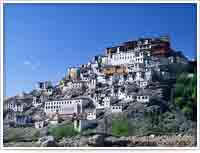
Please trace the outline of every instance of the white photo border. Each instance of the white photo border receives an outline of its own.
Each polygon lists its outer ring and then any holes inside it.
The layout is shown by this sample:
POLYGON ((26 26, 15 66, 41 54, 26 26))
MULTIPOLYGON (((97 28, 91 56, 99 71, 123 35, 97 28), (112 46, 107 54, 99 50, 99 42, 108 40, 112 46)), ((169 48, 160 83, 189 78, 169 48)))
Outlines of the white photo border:
POLYGON ((1 12, 0 11, 1 18, 0 25, 1 23, 0 35, 1 33, 0 39, 1 43, 0 51, 1 49, 1 61, 0 59, 1 73, 0 95, 1 105, 1 122, 0 120, 1 126, 1 131, 0 135, 1 137, 0 142, 1 140, 1 145, 0 147, 4 150, 150 150, 148 149, 155 150, 159 150, 163 149, 168 150, 193 150, 200 149, 200 143, 199 145, 200 135, 200 125, 199 121, 200 117, 199 107, 200 107, 199 101, 200 95, 199 96, 200 88, 199 78, 200 66, 199 68, 200 60, 200 54, 199 56, 200 48, 200 32, 199 28, 200 20, 200 1, 196 0, 181 0, 183 1, 178 0, 172 1, 168 0, 168 1, 164 0, 156 1, 157 0, 141 1, 137 0, 129 1, 124 0, 124 1, 120 0, 114 1, 100 1, 102 0, 94 1, 93 0, 87 1, 55 1, 57 0, 51 1, 53 0, 47 1, 27 1, 29 0, 20 1, 4 0, 4 4, 0 4, 1 12), (4 81, 3 83, 4 77, 4 58, 3 60, 4 54, 4 36, 3 32, 4 26, 4 13, 3 8, 4 10, 4 5, 9 4, 22 4, 20 3, 29 4, 46 4, 51 3, 56 4, 61 3, 65 4, 76 3, 97 3, 95 4, 102 3, 138 3, 151 4, 153 3, 170 4, 176 3, 181 4, 188 3, 195 4, 197 9, 197 26, 196 24, 197 32, 196 39, 197 45, 196 47, 197 51, 196 55, 197 61, 197 146, 193 147, 4 147, 3 144, 3 108, 4 90, 3 92, 4 86, 4 81))

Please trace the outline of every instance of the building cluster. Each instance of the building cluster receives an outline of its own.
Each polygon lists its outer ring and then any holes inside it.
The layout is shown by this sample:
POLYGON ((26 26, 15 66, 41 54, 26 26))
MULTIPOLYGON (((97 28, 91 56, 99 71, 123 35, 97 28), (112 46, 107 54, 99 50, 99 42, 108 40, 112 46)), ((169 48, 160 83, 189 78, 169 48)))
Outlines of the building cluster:
MULTIPOLYGON (((144 38, 133 41, 129 41, 117 46, 106 48, 104 55, 100 55, 93 57, 93 59, 86 64, 75 67, 71 67, 67 69, 66 76, 60 81, 58 85, 54 86, 49 81, 39 82, 34 95, 32 92, 32 107, 39 108, 46 114, 46 120, 53 124, 57 124, 60 117, 63 119, 70 117, 74 119, 74 125, 79 131, 92 123, 97 119, 97 112, 102 111, 113 114, 122 113, 123 111, 128 105, 136 103, 141 103, 145 105, 154 99, 164 99, 163 92, 169 81, 173 81, 175 78, 175 73, 171 72, 170 65, 179 64, 188 64, 188 60, 181 52, 177 52, 171 49, 169 37, 161 37, 157 38, 144 38)), ((22 103, 19 105, 17 101, 11 101, 5 104, 5 108, 13 110, 15 112, 24 112, 24 104, 22 103)), ((42 127, 45 125, 40 117, 37 117, 35 124, 37 128, 42 127)))

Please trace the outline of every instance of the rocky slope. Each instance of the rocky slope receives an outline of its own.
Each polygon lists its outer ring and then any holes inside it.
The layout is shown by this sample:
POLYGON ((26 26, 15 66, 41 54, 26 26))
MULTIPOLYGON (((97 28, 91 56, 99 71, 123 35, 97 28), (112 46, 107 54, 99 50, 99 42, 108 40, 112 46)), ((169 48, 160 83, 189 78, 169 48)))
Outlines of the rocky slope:
POLYGON ((194 137, 190 135, 182 135, 166 136, 168 135, 162 136, 157 136, 153 135, 147 136, 137 136, 121 137, 107 136, 99 134, 94 134, 96 135, 88 136, 77 136, 69 138, 64 138, 60 141, 56 141, 53 136, 48 136, 41 138, 37 141, 29 142, 19 142, 5 143, 5 146, 15 147, 19 146, 24 147, 28 146, 37 147, 140 147, 144 146, 148 147, 195 147, 196 145, 196 141, 194 137))

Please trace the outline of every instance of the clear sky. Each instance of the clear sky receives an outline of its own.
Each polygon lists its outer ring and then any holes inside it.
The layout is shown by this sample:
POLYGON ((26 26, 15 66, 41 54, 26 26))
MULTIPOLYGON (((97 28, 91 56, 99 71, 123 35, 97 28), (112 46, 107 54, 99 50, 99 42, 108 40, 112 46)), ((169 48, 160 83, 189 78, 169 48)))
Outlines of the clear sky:
POLYGON ((194 4, 64 4, 6 4, 4 11, 5 18, 4 19, 5 29, 4 38, 5 50, 5 82, 6 96, 12 96, 23 91, 29 91, 34 88, 37 81, 44 80, 48 80, 57 81, 64 76, 68 67, 86 63, 91 59, 94 55, 104 53, 104 48, 119 44, 121 42, 136 39, 140 37, 151 36, 169 35, 172 43, 172 48, 182 51, 187 56, 191 58, 196 57, 196 8, 194 4))

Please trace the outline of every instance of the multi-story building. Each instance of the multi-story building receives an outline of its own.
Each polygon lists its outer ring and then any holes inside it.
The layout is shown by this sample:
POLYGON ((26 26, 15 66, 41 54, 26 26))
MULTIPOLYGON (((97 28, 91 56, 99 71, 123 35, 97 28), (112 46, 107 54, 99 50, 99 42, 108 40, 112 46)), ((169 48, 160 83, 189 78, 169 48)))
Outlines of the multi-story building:
POLYGON ((107 66, 103 67, 103 71, 102 69, 104 75, 108 75, 121 74, 126 74, 128 71, 126 66, 115 66, 109 65, 111 66, 107 66))
POLYGON ((71 79, 76 80, 78 80, 80 77, 80 68, 78 67, 70 67, 72 68, 68 68, 67 76, 71 79))
POLYGON ((138 51, 149 51, 152 56, 156 56, 159 57, 168 56, 170 55, 172 51, 170 47, 170 42, 169 37, 167 37, 163 36, 165 37, 153 38, 142 38, 137 40, 125 42, 120 45, 115 47, 111 47, 106 49, 106 55, 110 56, 110 55, 121 52, 128 52, 133 51, 131 52, 138 51))
POLYGON ((120 105, 112 105, 110 109, 112 113, 121 113, 122 111, 122 106, 120 105))
POLYGON ((15 112, 23 112, 25 109, 26 108, 30 107, 32 103, 33 99, 33 97, 32 96, 24 95, 25 96, 21 96, 17 97, 19 96, 13 97, 11 98, 6 100, 4 103, 4 109, 5 111, 10 110, 14 111, 15 112))
POLYGON ((67 83, 67 87, 70 89, 82 89, 82 88, 84 85, 84 81, 79 81, 81 80, 77 81, 71 81, 67 83))
POLYGON ((73 115, 73 113, 82 112, 82 104, 83 100, 81 99, 59 99, 61 100, 56 100, 46 101, 45 103, 44 112, 48 115, 55 114, 57 112, 62 115, 73 115))
POLYGON ((37 107, 42 105, 43 104, 40 98, 40 96, 34 96, 33 98, 33 102, 32 103, 34 107, 37 107))
POLYGON ((90 79, 90 80, 86 82, 86 86, 90 89, 95 89, 97 84, 97 80, 95 79, 90 79))
POLYGON ((47 116, 51 116, 56 113, 64 117, 67 116, 73 116, 75 114, 81 114, 85 113, 85 110, 89 107, 95 107, 93 103, 90 99, 86 98, 75 98, 73 99, 62 99, 50 100, 45 102, 44 111, 47 115, 47 116))
POLYGON ((5 105, 6 110, 13 110, 15 112, 23 112, 24 108, 24 104, 18 103, 13 101, 11 102, 10 102, 6 104, 5 105))
POLYGON ((111 65, 117 65, 132 64, 139 63, 143 64, 148 58, 146 57, 150 56, 150 53, 146 51, 136 51, 122 52, 119 50, 118 52, 111 55, 108 55, 108 64, 111 65))
POLYGON ((44 82, 41 81, 37 83, 39 84, 35 85, 37 86, 37 90, 42 90, 40 91, 46 90, 50 88, 52 88, 52 84, 51 81, 42 81, 44 82))

